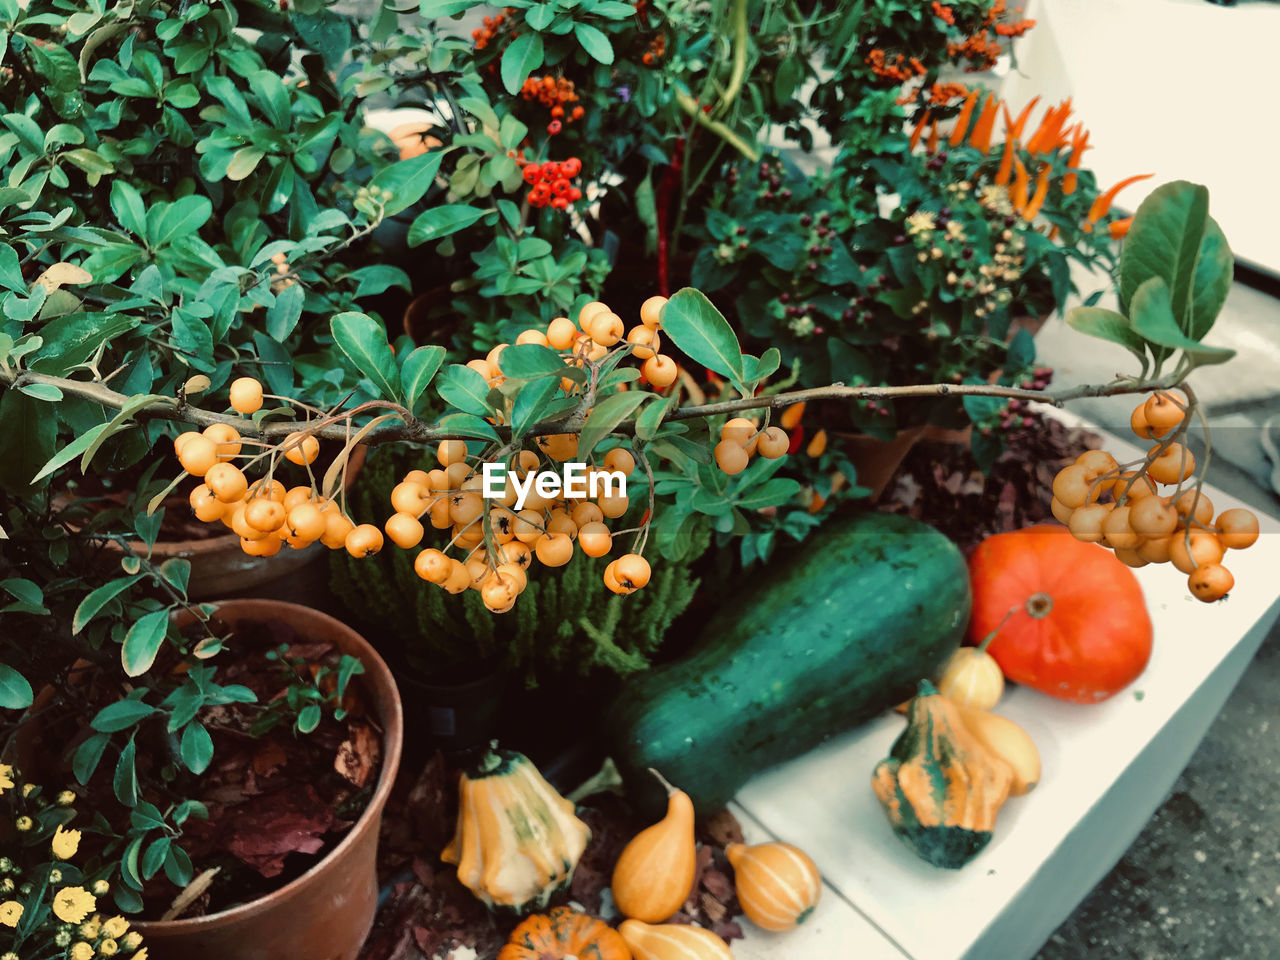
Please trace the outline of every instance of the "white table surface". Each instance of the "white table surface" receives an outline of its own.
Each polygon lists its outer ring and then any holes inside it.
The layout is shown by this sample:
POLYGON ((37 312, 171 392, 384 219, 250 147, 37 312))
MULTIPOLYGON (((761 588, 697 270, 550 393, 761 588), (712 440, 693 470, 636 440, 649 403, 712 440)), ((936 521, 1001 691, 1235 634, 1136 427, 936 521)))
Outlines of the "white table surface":
MULTIPOLYGON (((807 923, 789 935, 766 934, 743 922, 748 938, 733 945, 736 960, 789 960, 817 956, 866 960, 1013 960, 1031 956, 1099 879, 1117 862, 1166 795, 1280 611, 1276 571, 1280 566, 1280 533, 1265 516, 1262 536, 1251 549, 1227 554, 1237 585, 1226 601, 1206 605, 1189 596, 1185 577, 1168 564, 1133 570, 1144 590, 1154 627, 1154 651, 1145 673, 1130 687, 1100 705, 1075 705, 1012 685, 995 711, 1020 723, 1035 740, 1043 761, 1043 782, 1029 795, 1011 798, 1000 813, 992 842, 960 872, 936 868, 915 857, 893 834, 870 786, 872 771, 904 727, 905 718, 891 712, 752 779, 736 796, 736 810, 751 840, 778 838, 795 844, 812 855, 827 882, 822 904, 807 923)), ((1122 461, 1138 455, 1137 448, 1110 437, 1105 446, 1122 461)), ((1206 491, 1219 511, 1242 503, 1207 485, 1206 491)))

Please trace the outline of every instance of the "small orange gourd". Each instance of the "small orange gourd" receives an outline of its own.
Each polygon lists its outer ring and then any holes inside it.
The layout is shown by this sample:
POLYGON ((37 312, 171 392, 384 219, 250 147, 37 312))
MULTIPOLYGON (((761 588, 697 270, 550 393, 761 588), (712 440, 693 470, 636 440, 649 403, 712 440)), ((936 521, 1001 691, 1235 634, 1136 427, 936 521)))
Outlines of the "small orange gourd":
POLYGON ((732 960, 732 954, 727 943, 710 930, 685 924, 652 925, 635 919, 628 919, 617 928, 632 953, 633 960, 732 960))
POLYGON ((687 898, 693 886, 696 869, 696 843, 694 833, 694 807, 688 795, 668 783, 655 771, 651 771, 668 790, 668 806, 665 818, 643 830, 630 841, 619 856, 612 877, 612 893, 617 908, 624 916, 650 924, 662 923, 678 911, 687 898))
POLYGON ((724 851, 735 871, 735 883, 738 899, 749 919, 759 927, 773 931, 785 931, 793 928, 808 918, 819 900, 822 883, 820 874, 812 859, 793 845, 782 842, 769 842, 756 845, 730 844, 724 851))
POLYGON ((562 906, 551 909, 547 914, 536 914, 527 918, 517 926, 497 956, 497 960, 632 960, 631 952, 620 934, 602 921, 569 907, 562 906))

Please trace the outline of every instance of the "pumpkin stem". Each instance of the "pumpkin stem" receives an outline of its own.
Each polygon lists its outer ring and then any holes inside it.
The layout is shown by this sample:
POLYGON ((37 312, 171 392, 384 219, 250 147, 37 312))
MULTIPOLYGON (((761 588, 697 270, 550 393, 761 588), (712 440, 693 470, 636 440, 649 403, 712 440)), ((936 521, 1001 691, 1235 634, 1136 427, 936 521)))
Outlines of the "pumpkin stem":
POLYGON ((1048 615, 1053 609, 1053 600, 1051 596, 1042 591, 1034 594, 1026 601, 1026 610, 1034 619, 1042 619, 1048 615))
POLYGON ((488 749, 477 765, 478 771, 482 774, 487 774, 498 768, 502 762, 502 758, 497 754, 498 746, 498 741, 495 739, 490 741, 488 749))

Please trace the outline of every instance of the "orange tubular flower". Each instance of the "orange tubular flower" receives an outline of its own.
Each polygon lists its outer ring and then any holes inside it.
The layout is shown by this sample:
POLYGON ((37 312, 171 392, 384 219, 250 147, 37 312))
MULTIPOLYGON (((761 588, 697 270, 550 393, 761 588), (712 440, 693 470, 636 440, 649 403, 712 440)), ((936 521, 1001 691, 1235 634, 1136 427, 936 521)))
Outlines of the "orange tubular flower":
POLYGON ((988 96, 970 135, 970 145, 985 155, 989 152, 991 138, 1000 102, 993 96, 988 96))
POLYGON ((1071 102, 1069 98, 1060 105, 1048 109, 1036 131, 1026 145, 1026 149, 1033 155, 1052 152, 1060 145, 1062 125, 1071 112, 1071 102))
POLYGON ((1006 116, 1007 136, 1011 139, 1017 139, 1021 137, 1024 128, 1031 113, 1040 100, 1040 96, 1036 96, 1024 106, 1015 123, 1009 124, 1009 115, 1006 107, 1006 116))
POLYGON ((964 141, 972 114, 978 98, 978 92, 974 90, 968 94, 957 118, 948 142, 951 147, 957 147, 964 141))
POLYGON ((1151 178, 1154 174, 1132 176, 1121 181, 1096 198, 1092 205, 1088 215, 1088 221, 1090 225, 1095 224, 1106 215, 1119 192, 1129 185, 1145 179, 1151 178))
POLYGON ((1089 133, 1080 126, 1072 139, 1072 151, 1067 161, 1068 173, 1063 177, 1062 190, 1065 196, 1073 194, 1077 186, 1077 169, 1082 155, 1089 147, 1088 143, 1089 133))
POLYGON ((1042 165, 1037 177, 1036 188, 1034 194, 1023 210, 1021 215, 1028 221, 1033 220, 1040 210, 1046 198, 1049 185, 1049 178, 1051 171, 1051 165, 1047 162, 1042 165))
POLYGON ((910 137, 909 144, 909 151, 914 152, 918 145, 924 129, 931 119, 931 112, 926 111, 914 128, 910 137))
POLYGON ((1109 231, 1112 239, 1117 240, 1124 238, 1128 233, 1134 219, 1133 215, 1119 220, 1115 221, 1109 225, 1109 231))
POLYGON ((1010 197, 1012 205, 1017 212, 1021 213, 1026 208, 1028 201, 1028 183, 1029 179, 1027 171, 1020 158, 1014 156, 1015 172, 1014 183, 1010 191, 1010 197))
POLYGON ((939 129, 938 122, 934 120, 931 128, 926 147, 927 152, 931 154, 935 153, 937 149, 939 141, 939 129))
POLYGON ((1008 123, 1009 114, 1006 106, 1004 110, 1006 119, 1007 133, 1001 162, 994 180, 995 185, 1006 186, 1009 182, 1011 175, 1017 138, 1012 129, 1012 125, 1008 123))

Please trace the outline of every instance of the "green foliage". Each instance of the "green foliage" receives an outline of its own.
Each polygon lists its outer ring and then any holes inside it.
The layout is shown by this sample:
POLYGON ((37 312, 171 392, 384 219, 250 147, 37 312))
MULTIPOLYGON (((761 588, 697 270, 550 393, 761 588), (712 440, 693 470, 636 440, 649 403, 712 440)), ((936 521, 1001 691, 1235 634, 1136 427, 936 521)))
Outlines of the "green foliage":
MULTIPOLYGON (((690 576, 691 565, 705 552, 711 539, 706 522, 690 526, 682 559, 654 562, 652 580, 644 589, 626 597, 609 593, 601 576, 609 558, 590 559, 578 552, 569 564, 552 570, 533 564, 528 585, 511 612, 497 617, 489 612, 474 589, 455 596, 418 578, 413 569, 414 552, 388 547, 374 557, 356 560, 341 552, 332 554, 330 583, 335 594, 370 634, 392 641, 412 668, 429 676, 476 663, 521 673, 530 684, 550 674, 586 675, 597 668, 625 676, 645 669, 675 618, 687 607, 700 582, 690 576)), ((418 465, 411 453, 386 449, 370 456, 350 495, 350 507, 358 516, 380 516, 386 512, 391 489, 404 473, 418 465)))
POLYGON ((1118 277, 1122 312, 1093 307, 1076 307, 1067 314, 1067 322, 1077 330, 1125 346, 1142 364, 1142 376, 1158 377, 1167 361, 1180 353, 1174 376, 1180 380, 1198 366, 1224 362, 1234 356, 1234 350, 1206 345, 1202 342, 1223 306, 1232 281, 1234 261, 1220 228, 1208 214, 1208 192, 1205 187, 1177 180, 1159 187, 1140 205, 1126 239, 1118 277))

